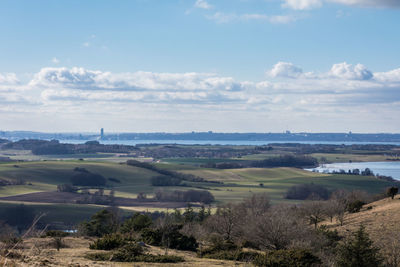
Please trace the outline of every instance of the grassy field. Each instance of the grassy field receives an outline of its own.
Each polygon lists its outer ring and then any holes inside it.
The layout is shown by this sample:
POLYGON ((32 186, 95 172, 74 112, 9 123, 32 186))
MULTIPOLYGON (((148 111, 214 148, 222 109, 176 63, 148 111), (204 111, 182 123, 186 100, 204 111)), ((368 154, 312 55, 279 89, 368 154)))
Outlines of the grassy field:
MULTIPOLYGON (((384 192, 382 191, 392 183, 370 177, 315 173, 293 168, 253 168, 231 169, 226 170, 198 168, 190 164, 158 163, 158 167, 195 175, 211 181, 223 182, 224 184, 183 182, 189 186, 183 187, 163 187, 162 190, 182 190, 197 189, 208 190, 214 195, 217 204, 225 203, 238 202, 254 193, 267 192, 273 203, 295 203, 300 201, 288 200, 284 198, 285 192, 293 185, 308 183, 320 184, 332 191, 341 188, 352 190, 363 190, 373 194, 384 192)), ((117 196, 122 197, 135 198, 140 191, 152 196, 159 187, 151 186, 150 181, 151 177, 159 175, 158 173, 150 170, 116 163, 72 160, 64 161, 43 161, 8 163, 0 164, 0 178, 12 180, 17 179, 24 179, 27 184, 23 185, 6 186, 0 187, 0 197, 10 196, 36 192, 55 191, 58 184, 69 183, 75 167, 85 168, 91 172, 101 174, 107 178, 112 177, 122 181, 118 183, 110 183, 107 191, 113 187, 117 196)), ((46 213, 45 222, 63 222, 67 225, 72 225, 90 217, 98 210, 104 207, 94 205, 25 203, 34 207, 37 213, 46 213)), ((128 212, 139 211, 161 211, 161 208, 138 207, 121 207, 128 212)), ((20 204, 16 202, 15 203, 0 201, 0 208, 20 204)))
POLYGON ((322 185, 333 191, 338 189, 357 190, 363 190, 375 194, 383 192, 391 183, 371 177, 315 173, 293 168, 244 168, 242 169, 229 169, 227 170, 213 169, 180 170, 181 172, 191 174, 205 178, 209 180, 224 182, 223 186, 210 186, 210 190, 219 202, 224 202, 239 201, 245 197, 251 196, 252 193, 267 192, 270 196, 272 201, 276 203, 283 202, 293 202, 283 198, 285 193, 289 187, 299 184, 312 183, 322 185))
MULTIPOLYGON (((267 192, 275 203, 285 201, 284 195, 288 188, 296 184, 311 183, 323 185, 332 191, 340 188, 364 190, 371 193, 380 193, 392 183, 369 177, 315 173, 293 168, 253 168, 231 169, 210 169, 195 167, 190 164, 166 164, 160 163, 156 166, 201 177, 207 180, 223 182, 223 184, 185 182, 189 187, 174 187, 162 188, 166 190, 208 189, 216 198, 217 202, 239 201, 255 192, 267 192)), ((141 168, 126 165, 108 162, 84 161, 76 160, 72 161, 45 161, 10 163, 0 165, 0 179, 22 179, 26 181, 27 185, 20 185, 0 187, 0 197, 27 193, 47 191, 55 191, 58 184, 69 183, 71 178, 74 174, 74 167, 85 168, 94 173, 98 173, 107 178, 112 177, 122 181, 119 183, 109 182, 109 186, 115 190, 117 196, 134 198, 140 192, 152 195, 159 187, 150 186, 150 177, 160 175, 156 172, 141 168)))
POLYGON ((315 154, 311 154, 311 156, 317 158, 319 162, 323 162, 322 158, 325 158, 327 162, 326 163, 348 162, 350 161, 355 162, 371 162, 384 161, 389 157, 384 155, 364 154, 347 154, 333 153, 335 154, 329 153, 313 153, 315 154))
POLYGON ((141 192, 152 193, 153 189, 150 184, 150 178, 158 174, 152 171, 146 169, 129 166, 125 164, 121 164, 106 162, 84 161, 45 161, 23 162, 3 164, 0 165, 0 179, 21 179, 33 185, 13 186, 7 186, 0 189, 0 196, 10 195, 10 191, 23 193, 56 190, 57 185, 66 183, 70 183, 70 178, 75 174, 73 170, 76 167, 84 168, 94 173, 98 173, 107 178, 115 178, 121 181, 121 183, 114 183, 110 182, 110 186, 122 194, 128 194, 141 192))

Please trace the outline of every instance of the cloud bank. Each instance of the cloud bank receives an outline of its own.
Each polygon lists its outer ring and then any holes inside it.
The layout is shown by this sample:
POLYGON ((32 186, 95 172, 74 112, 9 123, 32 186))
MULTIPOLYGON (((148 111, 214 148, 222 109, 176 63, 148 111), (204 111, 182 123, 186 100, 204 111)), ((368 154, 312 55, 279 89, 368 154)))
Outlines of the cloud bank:
MULTIPOLYGON (((32 80, 22 83, 14 73, 0 74, 0 110, 8 119, 20 113, 24 114, 17 121, 33 116, 43 118, 46 113, 51 120, 51 114, 63 120, 72 120, 76 122, 77 117, 87 124, 105 120, 122 123, 122 120, 137 118, 143 126, 150 120, 156 120, 155 125, 162 125, 167 122, 179 118, 188 124, 175 123, 174 127, 190 125, 190 129, 197 130, 198 125, 213 125, 217 127, 228 127, 231 131, 238 120, 244 125, 251 124, 254 130, 266 130, 265 126, 255 121, 263 118, 277 127, 283 127, 285 121, 300 128, 310 124, 311 119, 319 124, 328 121, 337 126, 339 119, 361 121, 365 118, 376 119, 377 124, 385 121, 385 127, 391 126, 388 121, 400 115, 400 69, 395 69, 384 72, 374 72, 361 64, 350 64, 345 62, 334 64, 327 71, 304 71, 302 67, 290 62, 278 62, 267 71, 264 79, 260 81, 239 81, 231 77, 221 76, 215 73, 198 73, 194 72, 182 73, 131 72, 119 73, 81 68, 43 68, 32 76, 32 80), (224 120, 224 124, 216 122, 224 120)), ((343 125, 351 125, 352 121, 348 121, 343 125)), ((33 122, 43 120, 32 118, 33 122)))
POLYGON ((332 3, 345 5, 350 6, 364 7, 373 8, 400 8, 400 1, 394 0, 283 0, 282 7, 297 10, 307 10, 322 7, 324 3, 332 3))

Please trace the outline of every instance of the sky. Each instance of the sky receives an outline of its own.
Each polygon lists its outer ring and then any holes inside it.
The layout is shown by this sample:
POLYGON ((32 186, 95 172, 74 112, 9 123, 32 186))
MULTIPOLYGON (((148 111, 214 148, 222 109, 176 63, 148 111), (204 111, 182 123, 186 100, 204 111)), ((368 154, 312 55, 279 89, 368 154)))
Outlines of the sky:
POLYGON ((325 132, 400 133, 400 0, 129 0, 1 0, 0 5, 0 130, 26 130, 48 132, 96 132, 102 127, 107 132, 178 132, 201 131, 228 132, 325 132))

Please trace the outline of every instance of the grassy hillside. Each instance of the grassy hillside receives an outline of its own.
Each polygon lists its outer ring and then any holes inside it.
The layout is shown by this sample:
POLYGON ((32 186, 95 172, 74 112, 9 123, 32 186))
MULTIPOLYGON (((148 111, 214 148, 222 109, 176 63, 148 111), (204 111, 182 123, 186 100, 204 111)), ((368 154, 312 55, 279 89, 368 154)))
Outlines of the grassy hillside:
MULTIPOLYGON (((199 183, 184 182, 189 186, 200 189, 207 189, 216 197, 217 202, 239 201, 255 192, 268 192, 274 202, 286 201, 283 197, 287 189, 295 184, 309 183, 322 184, 332 191, 340 188, 364 190, 370 193, 380 193, 392 183, 369 177, 315 173, 293 168, 264 168, 220 169, 208 169, 196 167, 192 165, 170 164, 157 164, 158 167, 166 168, 188 174, 192 174, 209 180, 223 182, 223 184, 199 183)), ((27 185, 20 185, 0 187, 0 197, 42 191, 55 191, 57 184, 70 183, 70 179, 74 174, 74 167, 85 168, 91 172, 100 174, 107 178, 111 177, 120 180, 120 183, 108 182, 108 186, 114 188, 117 196, 126 197, 135 197, 137 193, 142 192, 152 195, 159 187, 150 186, 150 178, 159 174, 151 170, 120 164, 108 162, 82 161, 43 161, 0 164, 0 179, 22 179, 26 181, 27 185)), ((178 189, 182 190, 191 189, 190 187, 166 187, 162 189, 169 190, 178 189)))
POLYGON ((372 177, 315 173, 310 172, 294 168, 244 168, 242 169, 228 169, 224 170, 216 169, 204 169, 180 170, 181 172, 196 175, 211 180, 224 182, 224 186, 212 187, 211 192, 215 195, 216 199, 223 202, 228 201, 238 201, 256 192, 267 192, 270 196, 273 202, 290 202, 284 199, 284 195, 288 188, 294 185, 308 183, 320 184, 332 191, 339 189, 356 190, 363 190, 373 194, 381 193, 392 183, 372 177), (261 188, 260 184, 264 185, 261 188))
POLYGON ((153 190, 150 184, 150 177, 157 175, 155 172, 145 169, 115 163, 105 162, 67 161, 37 161, 35 162, 25 162, 0 164, 0 179, 8 179, 12 180, 21 179, 33 185, 12 186, 0 187, 0 196, 4 196, 34 192, 55 190, 58 184, 70 183, 70 178, 76 173, 72 170, 76 167, 84 168, 94 173, 98 173, 107 178, 116 178, 122 182, 118 183, 109 182, 109 185, 122 194, 142 192, 151 193, 153 190))
POLYGON ((364 226, 366 231, 374 242, 381 250, 382 254, 387 255, 400 255, 400 248, 399 244, 400 236, 400 226, 399 222, 400 218, 400 197, 396 195, 395 199, 387 198, 365 205, 359 213, 350 213, 346 214, 343 226, 341 226, 337 221, 323 223, 331 229, 336 229, 340 234, 345 236, 356 231, 362 225, 364 226))

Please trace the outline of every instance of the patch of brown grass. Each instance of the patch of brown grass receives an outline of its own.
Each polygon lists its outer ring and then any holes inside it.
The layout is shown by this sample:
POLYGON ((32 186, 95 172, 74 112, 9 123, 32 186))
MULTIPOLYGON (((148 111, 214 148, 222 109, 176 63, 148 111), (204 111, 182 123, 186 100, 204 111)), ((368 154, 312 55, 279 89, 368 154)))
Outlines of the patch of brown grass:
MULTIPOLYGON (((64 237, 63 241, 67 248, 62 248, 58 252, 51 244, 53 238, 30 238, 24 241, 18 249, 14 251, 24 256, 19 259, 8 259, 8 266, 66 266, 70 267, 109 266, 121 267, 126 266, 165 266, 182 266, 189 267, 208 266, 212 267, 227 266, 252 266, 254 265, 238 262, 198 258, 195 252, 191 252, 172 250, 168 250, 168 255, 175 255, 185 257, 185 262, 173 264, 151 263, 143 263, 139 262, 131 263, 93 261, 85 258, 85 255, 94 251, 89 249, 89 245, 94 239, 90 239, 71 237, 64 237)), ((148 253, 163 255, 165 254, 165 250, 157 247, 150 247, 148 253)), ((0 257, 0 267, 2 262, 0 257)))
POLYGON ((394 253, 400 252, 400 197, 396 196, 393 200, 391 198, 387 198, 365 205, 359 213, 350 213, 345 216, 344 225, 340 226, 339 222, 330 223, 330 222, 323 223, 329 227, 329 228, 338 230, 339 234, 347 236, 354 232, 362 225, 364 226, 371 239, 381 248, 383 253, 385 254, 389 253, 394 254, 393 249, 398 251, 394 253))

